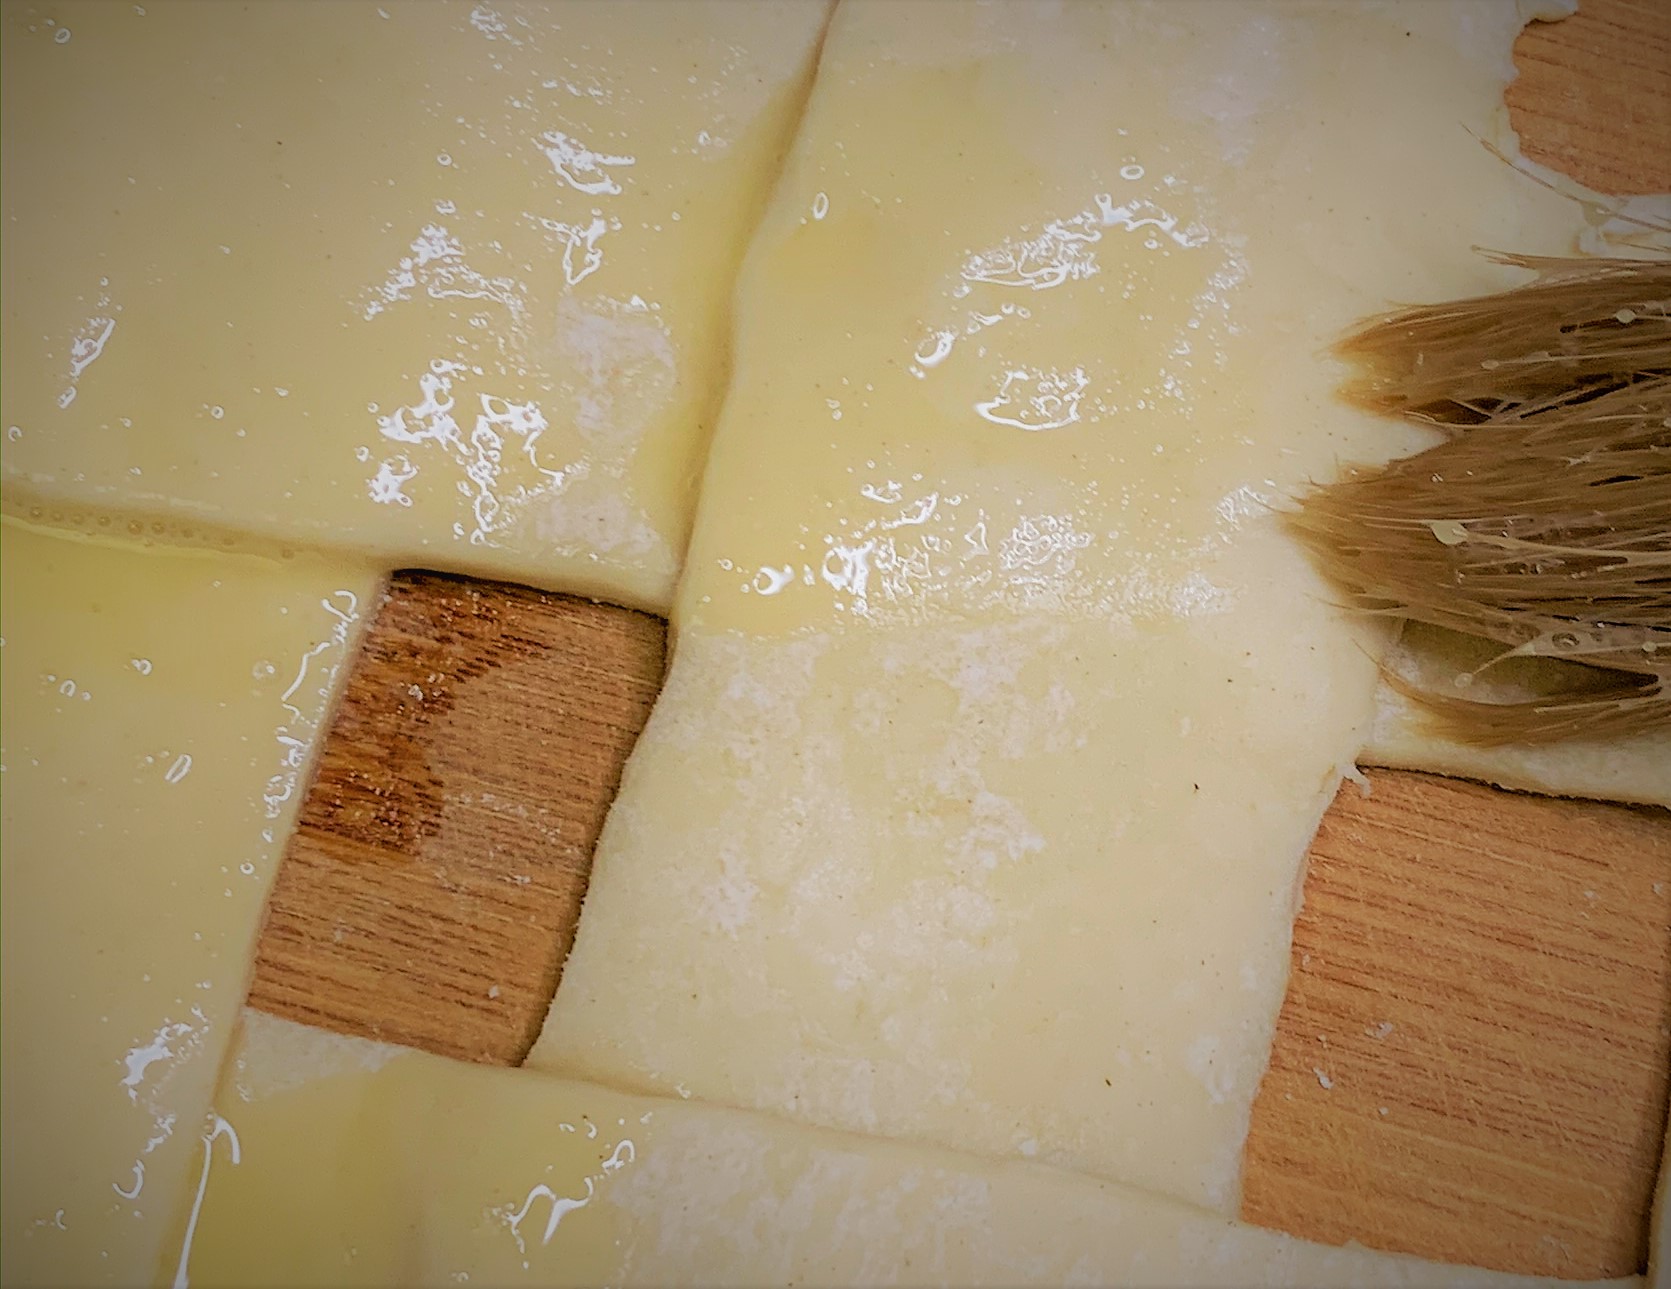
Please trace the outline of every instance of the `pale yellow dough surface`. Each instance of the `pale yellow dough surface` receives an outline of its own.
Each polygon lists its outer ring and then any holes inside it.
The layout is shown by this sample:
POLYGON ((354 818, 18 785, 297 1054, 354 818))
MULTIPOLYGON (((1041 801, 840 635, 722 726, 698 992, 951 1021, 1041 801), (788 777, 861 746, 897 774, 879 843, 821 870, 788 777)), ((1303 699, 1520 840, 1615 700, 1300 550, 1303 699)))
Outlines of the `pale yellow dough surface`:
POLYGON ((187 1189, 218 1072, 242 1000, 263 900, 286 840, 334 683, 379 580, 363 568, 309 560, 271 561, 202 552, 166 553, 44 536, 8 522, 0 539, 0 699, 5 721, 0 742, 0 961, 0 1280, 9 1285, 142 1284, 153 1280, 187 1189))
POLYGON ((1133 1286, 1495 1286, 1528 1283, 1515 1277, 1357 1249, 1331 1248, 1224 1221, 1172 1201, 1036 1165, 1008 1164, 786 1124, 766 1116, 637 1096, 521 1071, 487 1069, 328 1034, 251 1013, 217 1101, 221 1118, 183 1280, 192 1285, 678 1285, 1095 1284, 1133 1286))
POLYGON ((729 296, 739 259, 798 109, 827 7, 818 0, 575 0, 571 3, 151 0, 147 4, 20 0, 3 13, 4 182, 3 475, 7 497, 105 506, 368 553, 386 561, 501 575, 665 612, 683 554, 698 475, 724 370, 729 296))
POLYGON ((1304 849, 1372 719, 1377 641, 1340 616, 1269 510, 1304 482, 1416 444, 1398 425, 1356 415, 1331 397, 1340 373, 1318 355, 1347 324, 1398 299, 1447 298, 1508 280, 1469 245, 1570 250, 1577 208, 1514 173, 1476 139, 1497 129, 1518 14, 1514 4, 858 4, 837 10, 803 131, 743 275, 734 379, 714 446, 681 599, 675 664, 601 840, 577 943, 531 1063, 582 1078, 762 1109, 825 1125, 1051 1162, 1235 1212, 1243 1140, 1284 989, 1304 849))

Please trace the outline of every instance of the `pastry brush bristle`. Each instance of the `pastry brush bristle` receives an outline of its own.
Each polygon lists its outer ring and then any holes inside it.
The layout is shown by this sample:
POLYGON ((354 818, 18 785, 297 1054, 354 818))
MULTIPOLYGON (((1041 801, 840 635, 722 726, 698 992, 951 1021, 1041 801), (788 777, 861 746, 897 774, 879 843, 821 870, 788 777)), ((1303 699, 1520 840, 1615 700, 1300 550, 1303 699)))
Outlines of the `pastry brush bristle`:
POLYGON ((1671 262, 1551 260, 1503 256, 1540 274, 1525 287, 1467 301, 1407 309, 1373 321, 1343 341, 1339 350, 1359 367, 1344 394, 1359 405, 1436 425, 1451 436, 1429 450, 1374 470, 1359 470, 1307 496, 1287 520, 1352 606, 1481 637, 1503 646, 1503 656, 1535 656, 1579 663, 1566 690, 1500 704, 1469 700, 1394 678, 1456 737, 1482 744, 1619 736, 1671 722, 1671 262))
POLYGON ((1525 286, 1467 300, 1404 309, 1371 321, 1339 343, 1336 351, 1357 365, 1358 375, 1342 390, 1348 400, 1371 410, 1457 425, 1477 424, 1507 413, 1529 414, 1581 403, 1595 393, 1671 367, 1671 261, 1564 259, 1495 254, 1495 261, 1538 272, 1538 278, 1525 286))

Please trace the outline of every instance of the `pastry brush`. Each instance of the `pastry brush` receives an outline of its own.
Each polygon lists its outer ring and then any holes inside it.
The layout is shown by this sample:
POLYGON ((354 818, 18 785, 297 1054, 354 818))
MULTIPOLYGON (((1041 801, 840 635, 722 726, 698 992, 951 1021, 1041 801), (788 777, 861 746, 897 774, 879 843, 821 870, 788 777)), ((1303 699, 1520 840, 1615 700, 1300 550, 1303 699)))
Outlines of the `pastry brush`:
POLYGON ((1403 309, 1369 321, 1336 346, 1355 371, 1342 393, 1355 406, 1428 424, 1445 436, 1434 447, 1375 469, 1356 469, 1303 497, 1285 519, 1348 604, 1359 610, 1485 638, 1500 647, 1489 667, 1517 658, 1550 659, 1536 691, 1502 701, 1471 699, 1391 673, 1389 682, 1423 705, 1448 734, 1479 745, 1615 737, 1671 724, 1671 261, 1560 259, 1497 255, 1495 259, 1536 273, 1527 285, 1462 301, 1403 309))

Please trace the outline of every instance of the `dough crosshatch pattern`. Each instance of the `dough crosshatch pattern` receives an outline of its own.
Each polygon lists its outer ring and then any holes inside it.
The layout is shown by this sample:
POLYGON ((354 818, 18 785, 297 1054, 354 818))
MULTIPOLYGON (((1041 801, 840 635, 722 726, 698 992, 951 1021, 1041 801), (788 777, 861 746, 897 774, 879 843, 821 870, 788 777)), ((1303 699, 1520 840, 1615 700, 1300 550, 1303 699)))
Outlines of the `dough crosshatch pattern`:
MULTIPOLYGON (((1403 293, 1423 299, 1477 287, 1484 271, 1464 254, 1470 236, 1552 250, 1582 222, 1563 198, 1485 172, 1467 144, 1423 156, 1367 113, 1391 171, 1467 176, 1502 199, 1442 193, 1419 220, 1389 200, 1367 234, 1307 213, 1315 239, 1290 247, 1237 198, 1231 155, 1276 177, 1271 105, 1237 51, 1255 49, 1292 79, 1289 104, 1383 102, 1433 77, 1430 111, 1489 128, 1521 18, 1514 6, 761 9, 724 0, 661 9, 679 19, 646 37, 626 6, 351 6, 310 34, 341 33, 342 101, 382 122, 404 93, 434 117, 406 141, 499 197, 537 179, 559 284, 550 299, 480 265, 517 256, 521 231, 496 239, 498 198, 443 213, 473 231, 408 247, 361 334, 402 308, 431 335, 481 347, 535 335, 515 319, 555 307, 556 366, 428 367, 411 451, 480 452, 452 502, 368 457, 370 500, 408 528, 333 522, 327 561, 291 548, 327 539, 305 507, 224 494, 213 451, 187 463, 233 403, 209 402, 176 441, 136 432, 132 479, 95 478, 74 435, 45 443, 8 388, 6 512, 80 534, 6 527, 7 1049, 32 1014, 17 991, 64 960, 51 948, 74 892, 42 893, 67 845, 94 866, 144 838, 135 896, 177 902, 128 920, 132 954, 211 939, 113 1005, 120 1028, 167 1000, 145 1032, 110 1034, 97 970, 68 979, 68 1011, 88 1052, 111 1053, 102 1115, 46 1148, 13 1130, 25 1098, 74 1118, 92 1083, 7 1057, 6 1279, 127 1283, 1066 1281, 1151 1283, 1502 1283, 1490 1273, 1305 1242, 1341 1242, 1570 1281, 1626 1275, 1644 1258, 1671 1063, 1671 830, 1662 811, 1524 797, 1430 776, 1371 770, 1369 796, 1335 782, 1370 728, 1375 642, 1313 602, 1316 587, 1256 515, 1277 494, 1342 457, 1403 450, 1396 429, 1260 420, 1285 402, 1325 405, 1330 372, 1303 373, 1337 327, 1403 293), (253 749, 213 767, 223 806, 197 808, 196 832, 172 808, 208 763, 148 739, 162 727, 253 749), (663 627, 654 617, 560 594, 377 566, 422 557, 675 613, 663 690, 663 627), (1194 414, 1260 427, 1249 441, 1158 432, 1190 421, 1142 386, 1150 367, 1187 390, 1194 414), (1218 922, 1212 893, 1214 827, 1255 858, 1216 895, 1225 910, 1251 897, 1269 925, 1218 922), (538 426, 509 403, 459 393, 490 368, 555 390, 538 426), (1051 126, 1053 106, 1111 95, 1125 147, 1051 126), (573 310, 624 263, 644 286, 583 338, 573 310), (728 377, 691 563, 673 600, 697 463, 728 377), (1134 70, 1133 111, 1095 75, 1099 59, 1160 45, 1165 67, 1134 70), (945 140, 979 148, 978 192, 943 219, 927 196, 963 182, 945 140), (561 1076, 477 1067, 517 1064, 530 1047, 578 924, 580 946, 531 1061, 561 1076), (133 773, 134 793, 109 797, 70 838, 64 802, 133 773), (234 1043, 232 1015, 274 863, 248 1011, 234 1043), (620 540, 632 506, 643 507, 672 561, 620 540), (1303 263, 1330 285, 1285 300, 1263 286, 1303 263), (646 68, 697 106, 653 121, 646 68), (1194 357, 1257 373, 1236 395, 1202 381, 1194 357), (637 738, 581 918, 591 850, 637 738), (413 86, 456 56, 482 65, 456 84, 413 86), (599 429, 649 418, 637 459, 599 429), (144 631, 113 585, 142 597, 168 581, 144 631), (1137 1150, 1110 1152, 1109 1126, 1138 1109, 1137 1150), (1195 1036, 1172 1055, 1146 1040, 1188 1017, 1195 1036), (662 317, 677 381, 633 303, 662 317), (675 209, 634 223, 630 197, 666 196, 675 209), (533 533, 548 501, 580 526, 533 533), (580 464, 540 454, 578 429, 580 464), (1308 675, 1282 677, 1278 659, 1303 650, 1308 675), (1426 225, 1464 227, 1449 243, 1422 241, 1426 225), (1329 71, 1349 47, 1362 84, 1329 71)), ((1612 135, 1589 147, 1585 59, 1626 66, 1657 94, 1619 106, 1646 138, 1671 140, 1654 18, 1601 4, 1517 37, 1527 151, 1603 188, 1667 186, 1612 135)), ((63 182, 51 149, 123 137, 90 121, 94 94, 17 148, 19 86, 86 50, 74 76, 143 76, 105 38, 123 24, 211 70, 230 31, 204 9, 17 5, 7 13, 7 213, 29 165, 63 182)), ((1656 801, 1652 744, 1532 761, 1462 762, 1382 703, 1369 756, 1513 783, 1656 801)), ((67 344, 56 412, 104 415, 119 342, 165 335, 140 315, 151 296, 82 298, 93 320, 67 344)), ((327 149, 296 119, 295 152, 246 164, 261 185, 317 179, 327 149)), ((7 386, 43 281, 8 249, 7 386)), ((1327 126, 1288 186, 1335 189, 1327 126)), ((275 106, 254 79, 231 94, 236 131, 275 106)), ((227 317, 284 356, 288 319, 227 317)), ((152 285, 197 271, 164 247, 152 285)))

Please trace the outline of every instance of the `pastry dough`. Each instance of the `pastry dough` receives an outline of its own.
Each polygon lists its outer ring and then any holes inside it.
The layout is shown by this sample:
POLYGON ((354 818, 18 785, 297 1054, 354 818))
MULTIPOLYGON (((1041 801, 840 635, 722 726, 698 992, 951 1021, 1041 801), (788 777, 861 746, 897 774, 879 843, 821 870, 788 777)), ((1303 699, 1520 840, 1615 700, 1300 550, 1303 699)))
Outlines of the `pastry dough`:
POLYGON ((203 552, 164 553, 50 536, 7 522, 0 545, 0 673, 5 711, 0 839, 0 1042, 5 1050, 0 1112, 0 1279, 9 1285, 149 1283, 166 1246, 196 1158, 196 1144, 243 995, 264 897, 300 800, 312 746, 379 579, 364 568, 299 558, 285 563, 203 552))
POLYGON ((760 1115, 635 1096, 518 1071, 488 1069, 313 1031, 252 1013, 219 1098, 220 1132, 208 1149, 208 1175, 179 1286, 402 1284, 680 1285, 1093 1284, 1164 1286, 1512 1285, 1523 1279, 1354 1248, 1327 1247, 1224 1221, 1168 1200, 1035 1165, 1000 1163, 792 1125, 760 1115))
POLYGON ((8 495, 134 511, 366 553, 385 561, 500 575, 665 612, 683 553, 698 472, 723 374, 727 304, 739 258, 802 97, 827 7, 819 0, 756 4, 732 0, 390 3, 51 0, 6 5, 4 17, 4 480, 8 495))
MULTIPOLYGON (((1436 772, 1490 782, 1506 788, 1566 796, 1590 797, 1671 807, 1671 729, 1657 729, 1622 739, 1542 745, 1474 746, 1454 739, 1435 726, 1425 711, 1385 683, 1380 689, 1371 740, 1361 759, 1367 764, 1436 772)), ((1425 627, 1410 626, 1386 661, 1393 669, 1430 688, 1450 688, 1457 696, 1482 701, 1510 701, 1537 693, 1537 683, 1567 664, 1533 659, 1496 663, 1503 649, 1495 644, 1425 627)))
POLYGON ((824 1125, 1044 1160, 1235 1212, 1242 1142, 1286 982, 1291 921, 1310 834, 1368 733, 1378 642, 1342 615, 1270 517, 1271 505, 1342 463, 1415 448, 1416 430, 1358 414, 1331 398, 1341 373, 1318 354, 1349 323, 1398 299, 1446 298, 1508 280, 1469 244, 1570 251, 1578 211, 1487 153, 1520 17, 1513 4, 846 4, 836 13, 802 133, 743 274, 734 380, 712 454, 680 604, 675 664, 601 839, 579 937, 531 1064, 606 1083, 768 1110, 824 1125))

